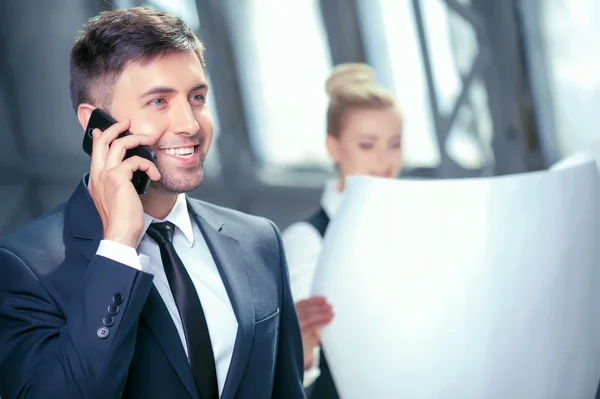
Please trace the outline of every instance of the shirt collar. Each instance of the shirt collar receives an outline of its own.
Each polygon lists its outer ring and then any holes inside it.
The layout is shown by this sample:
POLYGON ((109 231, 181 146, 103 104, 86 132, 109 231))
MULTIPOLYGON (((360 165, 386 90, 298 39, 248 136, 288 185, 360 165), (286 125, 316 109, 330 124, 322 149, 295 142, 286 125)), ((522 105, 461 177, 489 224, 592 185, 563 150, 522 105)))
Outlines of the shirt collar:
MULTIPOLYGON (((168 221, 174 224, 183 234, 187 240, 190 247, 194 245, 194 239, 193 228, 187 206, 187 201, 185 193, 178 194, 178 196, 175 204, 171 211, 164 220, 156 219, 144 212, 144 234, 152 222, 159 222, 168 221)), ((138 245, 144 235, 143 233, 138 240, 138 245)))
POLYGON ((343 193, 338 190, 339 181, 337 178, 333 178, 326 181, 325 185, 324 190, 321 197, 321 205, 324 210, 329 218, 333 218, 335 215, 342 201, 343 197, 343 193))

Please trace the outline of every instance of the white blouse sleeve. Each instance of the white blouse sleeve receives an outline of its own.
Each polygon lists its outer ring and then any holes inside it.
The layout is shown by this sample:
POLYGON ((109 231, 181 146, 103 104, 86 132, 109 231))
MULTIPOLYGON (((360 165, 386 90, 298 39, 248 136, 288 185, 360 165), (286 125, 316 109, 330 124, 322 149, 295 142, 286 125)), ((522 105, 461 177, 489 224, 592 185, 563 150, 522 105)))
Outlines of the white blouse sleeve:
MULTIPOLYGON (((311 297, 311 290, 317 264, 322 248, 322 238, 319 232, 310 224, 306 222, 298 222, 285 229, 282 234, 282 238, 290 275, 290 280, 292 295, 295 302, 311 297)), ((304 387, 307 387, 314 383, 320 374, 319 363, 320 347, 314 347, 315 353, 315 359, 312 365, 304 374, 304 387)))
POLYGON ((295 302, 309 298, 317 264, 322 248, 322 238, 318 231, 310 224, 306 222, 298 222, 285 229, 282 234, 282 238, 289 270, 292 295, 295 302))

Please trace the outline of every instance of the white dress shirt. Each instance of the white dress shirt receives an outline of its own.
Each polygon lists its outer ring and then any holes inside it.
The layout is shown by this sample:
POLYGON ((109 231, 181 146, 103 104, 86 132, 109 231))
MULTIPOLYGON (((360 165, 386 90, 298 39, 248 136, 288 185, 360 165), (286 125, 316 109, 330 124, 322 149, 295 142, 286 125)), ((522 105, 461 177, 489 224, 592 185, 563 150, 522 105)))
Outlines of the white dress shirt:
MULTIPOLYGON (((185 194, 180 194, 173 208, 165 220, 173 223, 176 227, 173 239, 174 248, 185 266, 200 298, 208 327, 215 360, 219 394, 222 392, 231 361, 238 325, 232 306, 211 253, 199 228, 189 215, 185 194)), ((171 316, 179 334, 184 350, 189 358, 182 322, 162 264, 159 247, 145 232, 152 222, 163 222, 144 213, 144 232, 138 241, 137 249, 113 241, 101 240, 97 254, 154 275, 153 283, 161 296, 171 316)))
MULTIPOLYGON (((282 238, 289 270, 292 295, 295 303, 310 297, 317 264, 322 248, 322 236, 312 225, 305 221, 301 221, 293 224, 283 231, 282 238)), ((331 179, 326 182, 321 199, 321 205, 328 217, 333 218, 343 198, 342 194, 338 189, 338 179, 331 179)), ((304 386, 308 387, 320 376, 319 361, 320 347, 315 347, 315 360, 311 368, 305 371, 304 380, 304 386)))

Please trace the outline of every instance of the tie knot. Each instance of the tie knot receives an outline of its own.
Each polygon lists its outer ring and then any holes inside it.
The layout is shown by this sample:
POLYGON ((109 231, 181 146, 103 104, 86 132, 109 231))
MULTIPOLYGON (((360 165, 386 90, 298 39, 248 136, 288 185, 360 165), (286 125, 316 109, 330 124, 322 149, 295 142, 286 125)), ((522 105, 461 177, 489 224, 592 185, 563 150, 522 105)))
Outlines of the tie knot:
POLYGON ((174 233, 175 229, 175 225, 170 222, 160 222, 158 223, 151 223, 147 231, 148 236, 154 240, 158 245, 163 245, 167 243, 172 243, 174 233))

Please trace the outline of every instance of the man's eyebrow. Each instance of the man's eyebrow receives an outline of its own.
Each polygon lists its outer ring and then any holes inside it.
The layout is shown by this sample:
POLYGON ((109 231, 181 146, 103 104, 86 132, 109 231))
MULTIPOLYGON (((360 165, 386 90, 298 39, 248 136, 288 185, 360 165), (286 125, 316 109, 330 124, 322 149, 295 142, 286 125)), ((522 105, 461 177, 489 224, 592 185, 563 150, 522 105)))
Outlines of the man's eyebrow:
POLYGON ((206 83, 202 83, 195 86, 191 89, 190 88, 190 92, 192 92, 200 90, 208 90, 208 84, 206 83))
POLYGON ((157 86, 159 87, 153 87, 146 91, 140 95, 140 99, 150 95, 159 94, 163 94, 172 93, 176 91, 175 89, 167 87, 161 86, 157 86))
MULTIPOLYGON (((140 95, 140 99, 151 95, 160 94, 164 94, 173 93, 177 91, 173 88, 162 86, 156 86, 158 87, 153 87, 149 89, 140 95)), ((201 90, 207 90, 208 88, 207 83, 200 83, 191 88, 190 92, 201 90)))

